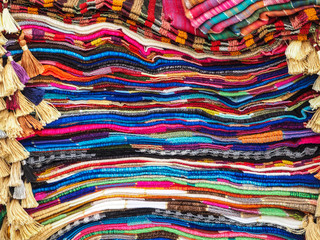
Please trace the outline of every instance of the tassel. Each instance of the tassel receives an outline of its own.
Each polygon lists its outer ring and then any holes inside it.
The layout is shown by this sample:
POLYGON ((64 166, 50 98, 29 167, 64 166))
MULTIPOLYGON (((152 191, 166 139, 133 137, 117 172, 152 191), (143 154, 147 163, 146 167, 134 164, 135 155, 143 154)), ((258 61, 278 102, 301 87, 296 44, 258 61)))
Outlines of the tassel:
POLYGON ((308 44, 306 43, 301 42, 303 41, 294 40, 292 41, 291 41, 287 48, 285 52, 287 59, 292 59, 300 61, 306 58, 307 57, 306 50, 309 51, 308 48, 307 50, 308 44), (304 49, 303 47, 304 45, 304 49))
POLYGON ((33 236, 34 236, 39 232, 42 230, 43 226, 40 224, 34 221, 32 224, 25 225, 23 228, 19 229, 20 231, 20 233, 22 237, 22 239, 29 239, 33 236))
POLYGON ((0 204, 5 205, 6 205, 9 199, 9 193, 10 195, 9 187, 8 182, 9 184, 9 177, 5 177, 5 178, 0 179, 0 204))
POLYGON ((320 70, 320 60, 316 51, 313 47, 310 53, 307 58, 306 63, 306 67, 309 75, 310 74, 315 74, 319 72, 320 70))
POLYGON ((30 78, 36 77, 44 72, 44 68, 42 64, 36 59, 28 48, 28 47, 25 40, 24 39, 24 35, 23 30, 19 38, 19 43, 23 51, 23 53, 21 59, 21 64, 28 74, 30 78))
POLYGON ((34 173, 34 170, 29 166, 25 160, 24 160, 20 163, 22 163, 22 168, 24 173, 25 179, 26 177, 26 182, 30 183, 31 182, 35 182, 37 181, 37 177, 34 173))
POLYGON ((35 198, 33 194, 32 189, 31 183, 25 182, 26 195, 26 199, 23 199, 21 202, 21 206, 24 208, 34 208, 38 207, 39 204, 38 203, 35 198))
POLYGON ((320 70, 318 73, 318 77, 313 85, 313 90, 317 91, 318 93, 320 90, 320 70))
POLYGON ((22 145, 22 144, 15 139, 11 139, 7 138, 6 141, 7 148, 10 149, 10 154, 5 157, 6 160, 10 163, 19 162, 28 158, 29 157, 29 153, 22 145))
MULTIPOLYGON (((12 95, 17 90, 17 86, 12 80, 10 74, 9 76, 9 71, 6 72, 6 77, 4 74, 5 72, 3 71, 1 72, 4 73, 0 75, 1 76, 0 85, 0 97, 4 97, 12 95)), ((7 65, 9 65, 8 63, 7 65)))
POLYGON ((22 94, 36 106, 40 104, 43 99, 44 93, 45 95, 45 90, 40 88, 30 88, 26 87, 22 92, 22 94))
POLYGON ((318 197, 316 210, 315 217, 318 218, 320 217, 320 194, 318 197))
POLYGON ((14 162, 16 163, 12 163, 11 168, 9 183, 9 186, 12 187, 16 187, 20 186, 22 182, 21 175, 21 163, 19 162, 14 162))
POLYGON ((3 158, 4 158, 10 154, 10 150, 6 143, 6 140, 4 139, 0 139, 0 157, 3 158))
POLYGON ((0 58, 0 72, 2 72, 4 68, 3 67, 3 58, 0 58))
POLYGON ((20 200, 25 199, 26 199, 26 189, 24 184, 22 180, 21 181, 21 182, 19 186, 15 187, 14 188, 13 198, 16 199, 20 200))
POLYGON ((40 122, 30 115, 26 115, 28 116, 23 116, 24 119, 28 125, 29 126, 34 129, 38 130, 42 130, 43 128, 42 124, 40 122))
POLYGON ((36 116, 39 120, 43 126, 44 126, 49 123, 58 119, 61 115, 59 111, 50 103, 44 100, 40 103, 40 104, 36 106, 36 116))
POLYGON ((21 137, 25 138, 34 134, 35 134, 34 130, 32 129, 32 125, 29 124, 26 119, 25 116, 21 116, 23 117, 18 117, 18 121, 22 129, 21 137))
POLYGON ((317 97, 310 100, 309 101, 310 105, 312 109, 312 110, 316 110, 319 106, 320 108, 320 96, 317 97))
POLYGON ((288 73, 291 75, 295 75, 303 73, 305 70, 305 65, 303 61, 291 59, 287 59, 288 67, 288 73))
MULTIPOLYGON (((0 142, 1 140, 2 139, 7 138, 7 135, 4 131, 0 130, 0 142)), ((1 144, 0 143, 0 145, 1 145, 1 144)), ((0 147, 0 149, 1 149, 1 148, 0 147)), ((0 156, 1 156, 1 155, 0 154, 0 156)))
POLYGON ((6 128, 7 120, 9 117, 9 111, 8 113, 7 109, 6 109, 0 112, 0 130, 1 130, 5 132, 6 128))
POLYGON ((17 92, 15 92, 12 96, 8 97, 6 97, 6 109, 11 110, 12 110, 12 111, 20 108, 19 104, 19 100, 17 94, 17 92))
POLYGON ((4 0, 3 3, 3 7, 4 7, 3 11, 2 20, 2 25, 4 29, 7 33, 15 33, 21 30, 20 26, 18 24, 11 15, 8 8, 8 0, 4 0))
POLYGON ((27 73, 24 68, 14 61, 11 61, 11 64, 16 74, 20 80, 20 81, 22 84, 26 84, 30 79, 27 73))
POLYGON ((15 115, 16 117, 28 115, 33 112, 35 107, 33 103, 28 99, 19 91, 17 91, 17 94, 20 108, 15 110, 15 115))
POLYGON ((28 214, 20 205, 18 200, 13 199, 7 206, 7 212, 8 222, 10 226, 11 226, 10 231, 19 230, 21 235, 22 239, 29 239, 36 234, 41 231, 42 227, 42 225, 38 223, 30 216, 28 214))
MULTIPOLYGON (((2 14, 3 9, 2 11, 2 5, 0 8, 0 32, 3 32, 4 30, 2 17, 3 19, 2 14)), ((2 44, 2 41, 0 44, 2 45, 6 45, 4 44, 6 43, 2 44)))
POLYGON ((24 239, 23 239, 19 230, 20 229, 16 229, 10 228, 10 238, 16 240, 26 240, 24 239))
POLYGON ((301 47, 301 53, 299 55, 302 57, 301 60, 306 58, 314 49, 312 45, 308 39, 307 41, 303 41, 301 47))
POLYGON ((307 215, 305 220, 304 223, 304 229, 306 230, 305 237, 306 235, 306 240, 319 240, 320 238, 320 228, 319 224, 316 224, 313 219, 313 216, 309 215, 307 215))
POLYGON ((7 41, 8 41, 1 32, 5 30, 3 29, 2 24, 2 15, 0 12, 0 45, 2 46, 6 45, 7 41))
POLYGON ((7 217, 3 217, 5 218, 3 219, 1 228, 0 233, 0 239, 3 240, 10 240, 9 236, 8 235, 8 229, 9 225, 8 227, 7 217))
POLYGON ((8 164, 4 159, 0 158, 0 178, 2 178, 6 177, 10 175, 10 168, 8 164))
POLYGON ((5 48, 1 45, 0 46, 0 56, 2 56, 6 54, 7 52, 5 48))
POLYGON ((25 211, 20 205, 18 200, 12 199, 10 203, 7 206, 7 213, 8 221, 9 225, 16 227, 19 227, 25 225, 23 224, 28 224, 33 222, 34 221, 25 211))
POLYGON ((22 129, 18 121, 13 112, 9 112, 8 118, 6 122, 5 131, 9 138, 15 138, 20 137, 23 130, 22 129))
MULTIPOLYGON (((4 131, 0 130, 0 142, 1 140, 2 139, 7 138, 7 135, 4 131)), ((1 145, 1 144, 0 143, 0 145, 1 145)), ((0 149, 1 149, 1 148, 0 147, 0 149)), ((1 156, 1 155, 0 154, 0 156, 1 156)))
POLYGON ((0 111, 1 111, 5 109, 6 109, 6 101, 2 98, 0 98, 0 111))
POLYGON ((10 53, 7 53, 8 59, 8 61, 6 65, 3 70, 3 81, 5 96, 9 96, 13 94, 16 90, 21 90, 24 88, 24 84, 22 84, 20 80, 16 74, 11 63, 14 61, 13 58, 10 53))
POLYGON ((42 228, 37 234, 33 236, 30 240, 39 240, 48 239, 52 234, 53 229, 51 225, 52 224, 48 224, 43 227, 42 228))
POLYGON ((0 97, 2 98, 9 95, 6 91, 4 84, 2 82, 2 78, 0 74, 0 97))
POLYGON ((306 126, 307 128, 311 128, 313 132, 320 133, 320 124, 318 122, 320 118, 320 109, 318 109, 314 114, 312 118, 309 121, 306 126))

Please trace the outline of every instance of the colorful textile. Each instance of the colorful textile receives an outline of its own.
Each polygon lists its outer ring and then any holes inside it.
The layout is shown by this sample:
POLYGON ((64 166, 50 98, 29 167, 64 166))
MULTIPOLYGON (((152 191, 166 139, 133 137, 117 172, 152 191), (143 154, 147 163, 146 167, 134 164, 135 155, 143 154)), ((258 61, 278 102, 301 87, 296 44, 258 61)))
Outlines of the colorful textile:
POLYGON ((48 0, 13 0, 11 4, 3 1, 3 18, 9 10, 17 24, 17 31, 11 31, 2 20, 6 41, 1 36, 4 68, 0 79, 0 116, 7 121, 0 121, 0 240, 81 240, 90 239, 193 240, 313 240, 318 237, 320 173, 320 114, 319 55, 320 46, 319 21, 320 11, 318 0, 298 1, 160 0, 48 0), (18 88, 9 93, 10 86, 18 88))

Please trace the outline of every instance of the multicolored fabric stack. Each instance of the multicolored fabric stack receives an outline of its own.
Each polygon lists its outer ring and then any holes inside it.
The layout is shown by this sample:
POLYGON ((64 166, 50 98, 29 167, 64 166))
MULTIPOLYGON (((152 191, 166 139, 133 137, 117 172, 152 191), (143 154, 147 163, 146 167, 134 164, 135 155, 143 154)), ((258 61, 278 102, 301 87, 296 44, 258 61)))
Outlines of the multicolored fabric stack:
POLYGON ((62 0, 39 1, 14 0, 9 4, 4 0, 0 23, 3 66, 0 79, 0 168, 1 240, 87 239, 218 240, 320 240, 320 146, 320 79, 317 74, 320 70, 320 0, 291 1, 285 0, 254 1, 240 0, 62 0))

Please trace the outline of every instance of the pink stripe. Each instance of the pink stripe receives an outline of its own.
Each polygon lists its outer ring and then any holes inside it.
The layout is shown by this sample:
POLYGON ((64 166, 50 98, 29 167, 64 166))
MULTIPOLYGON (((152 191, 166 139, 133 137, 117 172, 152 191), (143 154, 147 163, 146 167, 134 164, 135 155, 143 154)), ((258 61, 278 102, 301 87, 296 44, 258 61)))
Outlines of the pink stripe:
POLYGON ((202 201, 202 203, 213 206, 215 206, 220 208, 229 209, 229 206, 227 205, 217 203, 208 201, 202 201))
POLYGON ((84 229, 73 238, 74 240, 78 240, 82 237, 88 234, 99 231, 108 230, 135 230, 149 228, 156 228, 158 227, 160 231, 164 228, 169 229, 174 229, 190 234, 203 237, 214 238, 227 238, 243 237, 260 239, 267 240, 284 240, 284 238, 269 235, 261 234, 251 234, 243 232, 238 232, 224 231, 220 233, 215 234, 211 234, 202 232, 187 228, 178 226, 170 225, 161 226, 160 229, 158 224, 146 224, 132 225, 128 226, 127 224, 102 224, 100 225, 94 226, 84 229))
POLYGON ((56 87, 61 89, 76 90, 78 89, 76 87, 68 86, 60 84, 54 83, 50 83, 51 86, 56 87))
POLYGON ((164 181, 159 181, 161 182, 155 181, 157 182, 137 182, 136 185, 138 187, 157 187, 164 188, 162 187, 168 188, 173 186, 174 184, 175 183, 164 181))
POLYGON ((277 88, 287 84, 296 80, 297 79, 302 77, 303 75, 304 74, 300 74, 298 75, 292 76, 291 78, 284 81, 283 81, 276 83, 275 84, 275 85, 277 88))
POLYGON ((299 142, 299 145, 306 144, 320 144, 320 136, 313 136, 311 137, 302 138, 299 142))
POLYGON ((56 129, 45 129, 40 131, 36 131, 36 133, 40 136, 44 136, 51 135, 71 133, 82 131, 86 131, 96 129, 100 129, 107 128, 114 129, 119 131, 128 132, 135 132, 143 134, 147 134, 163 132, 167 131, 167 127, 163 124, 152 127, 147 127, 149 128, 143 127, 125 127, 119 126, 112 124, 90 124, 86 125, 72 126, 71 127, 56 129))

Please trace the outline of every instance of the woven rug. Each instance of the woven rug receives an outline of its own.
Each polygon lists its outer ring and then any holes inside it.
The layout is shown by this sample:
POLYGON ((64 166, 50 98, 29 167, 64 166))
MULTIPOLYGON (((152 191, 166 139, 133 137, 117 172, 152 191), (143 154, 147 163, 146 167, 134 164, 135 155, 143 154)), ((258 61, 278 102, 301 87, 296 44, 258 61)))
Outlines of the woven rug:
POLYGON ((45 1, 5 0, 1 2, 0 29, 0 52, 2 56, 0 68, 0 240, 85 240, 90 239, 197 240, 320 240, 320 193, 320 77, 320 36, 319 32, 320 0, 299 1, 277 0, 252 1, 242 0, 51 0, 45 1))

